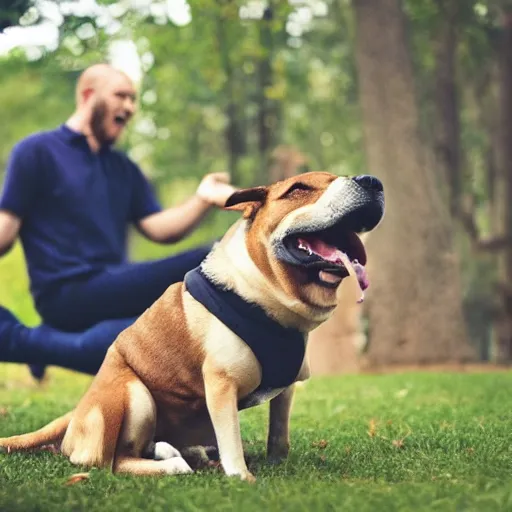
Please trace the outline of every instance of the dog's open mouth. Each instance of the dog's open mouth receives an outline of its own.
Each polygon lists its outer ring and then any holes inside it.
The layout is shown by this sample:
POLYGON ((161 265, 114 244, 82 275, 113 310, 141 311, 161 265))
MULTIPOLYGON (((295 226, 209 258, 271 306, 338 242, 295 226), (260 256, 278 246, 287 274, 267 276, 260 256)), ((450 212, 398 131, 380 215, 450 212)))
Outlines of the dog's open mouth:
POLYGON ((366 254, 363 244, 356 233, 335 226, 328 229, 316 232, 306 233, 299 233, 287 236, 284 241, 285 248, 293 260, 288 262, 304 268, 311 280, 325 287, 336 288, 344 278, 352 274, 357 278, 360 287, 363 292, 369 285, 367 274, 364 266, 366 262, 366 254))

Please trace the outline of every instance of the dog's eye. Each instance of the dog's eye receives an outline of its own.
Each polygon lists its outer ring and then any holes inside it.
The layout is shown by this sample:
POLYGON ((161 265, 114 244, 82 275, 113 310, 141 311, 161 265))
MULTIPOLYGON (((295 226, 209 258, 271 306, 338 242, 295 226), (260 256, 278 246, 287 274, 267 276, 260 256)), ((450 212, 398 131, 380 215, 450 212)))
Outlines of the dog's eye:
POLYGON ((282 197, 288 197, 292 195, 297 194, 297 195, 306 191, 310 191, 314 190, 314 188, 304 183, 300 182, 296 182, 284 193, 282 197))

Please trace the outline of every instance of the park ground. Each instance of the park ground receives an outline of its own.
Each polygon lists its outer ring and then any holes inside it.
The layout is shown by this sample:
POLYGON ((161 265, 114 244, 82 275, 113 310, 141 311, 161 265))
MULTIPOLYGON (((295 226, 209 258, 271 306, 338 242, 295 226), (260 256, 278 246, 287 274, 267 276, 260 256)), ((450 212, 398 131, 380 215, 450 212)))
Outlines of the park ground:
MULTIPOLYGON (((284 464, 273 466, 265 462, 265 442, 268 405, 241 413, 243 437, 250 467, 258 481, 253 485, 225 477, 219 469, 213 468, 190 475, 167 477, 147 477, 115 476, 104 470, 89 470, 73 466, 62 456, 48 453, 0 455, 0 511, 88 510, 109 511, 196 511, 207 510, 274 511, 353 510, 358 512, 392 510, 500 511, 512 510, 512 372, 438 372, 434 371, 328 377, 316 377, 298 388, 291 426, 292 453, 284 464), (84 479, 71 477, 82 472, 88 473, 84 479)), ((72 408, 90 381, 90 377, 52 368, 46 383, 36 387, 23 366, 0 365, 0 435, 9 435, 34 429, 72 408)))

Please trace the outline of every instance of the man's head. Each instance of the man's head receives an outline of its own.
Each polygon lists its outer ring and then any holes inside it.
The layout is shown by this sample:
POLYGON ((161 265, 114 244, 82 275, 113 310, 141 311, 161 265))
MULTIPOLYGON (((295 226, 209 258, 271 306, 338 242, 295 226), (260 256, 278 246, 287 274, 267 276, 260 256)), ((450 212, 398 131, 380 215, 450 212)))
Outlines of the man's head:
POLYGON ((77 112, 83 114, 84 124, 83 131, 88 136, 92 136, 100 146, 113 144, 120 136, 128 121, 134 113, 136 108, 136 94, 134 85, 127 75, 107 64, 96 64, 86 69, 79 77, 76 88, 76 94, 77 112))

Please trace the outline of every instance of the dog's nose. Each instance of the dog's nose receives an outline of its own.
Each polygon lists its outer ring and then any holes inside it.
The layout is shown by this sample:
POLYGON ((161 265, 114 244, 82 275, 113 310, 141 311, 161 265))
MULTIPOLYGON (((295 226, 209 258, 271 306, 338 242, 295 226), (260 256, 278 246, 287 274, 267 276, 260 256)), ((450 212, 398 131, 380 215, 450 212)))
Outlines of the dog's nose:
POLYGON ((370 191, 379 192, 383 192, 383 185, 381 181, 375 177, 370 175, 360 175, 353 178, 356 183, 365 189, 370 191))

